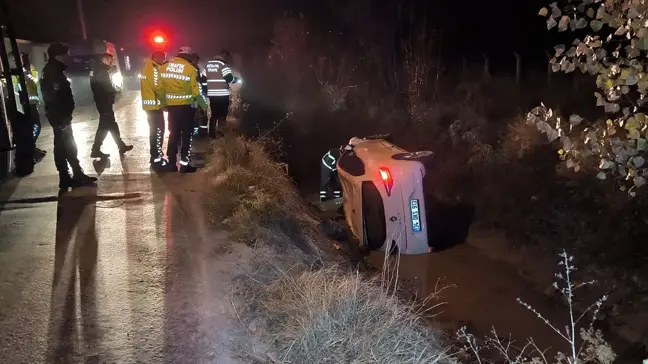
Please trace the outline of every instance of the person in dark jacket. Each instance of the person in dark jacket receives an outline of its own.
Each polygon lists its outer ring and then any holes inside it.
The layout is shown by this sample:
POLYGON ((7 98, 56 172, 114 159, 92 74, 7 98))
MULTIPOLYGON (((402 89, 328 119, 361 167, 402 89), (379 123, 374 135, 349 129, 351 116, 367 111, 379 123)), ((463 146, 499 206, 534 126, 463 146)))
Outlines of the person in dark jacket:
POLYGON ((66 190, 71 187, 78 187, 94 184, 97 179, 86 175, 81 168, 77 155, 77 148, 72 131, 71 122, 75 104, 70 84, 64 72, 66 68, 65 62, 69 52, 69 48, 61 43, 53 43, 48 49, 49 59, 41 74, 40 86, 45 105, 46 116, 53 129, 54 139, 54 158, 56 167, 59 173, 59 187, 66 190), (74 175, 70 175, 69 167, 71 168, 74 175))
POLYGON ((101 152, 100 148, 108 133, 110 133, 118 146, 120 155, 133 149, 133 145, 126 145, 121 138, 119 127, 116 120, 113 108, 117 91, 116 91, 111 79, 110 75, 113 58, 111 54, 106 53, 101 56, 100 62, 95 65, 92 70, 90 83, 97 109, 99 113, 99 122, 92 149, 91 158, 108 158, 109 154, 101 152))
POLYGON ((238 78, 233 76, 232 70, 229 65, 230 54, 227 50, 223 50, 213 59, 207 62, 206 69, 208 86, 207 95, 210 101, 211 116, 209 122, 209 127, 208 134, 211 139, 215 139, 221 134, 229 112, 230 100, 230 85, 240 82, 238 78))

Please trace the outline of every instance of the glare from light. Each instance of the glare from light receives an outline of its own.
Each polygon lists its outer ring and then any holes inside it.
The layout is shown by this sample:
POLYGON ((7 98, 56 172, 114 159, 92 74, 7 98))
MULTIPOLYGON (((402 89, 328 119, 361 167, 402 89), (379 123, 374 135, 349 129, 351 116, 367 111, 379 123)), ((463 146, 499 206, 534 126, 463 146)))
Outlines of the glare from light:
POLYGON ((154 42, 159 44, 164 43, 164 38, 161 36, 157 36, 154 38, 154 42))
POLYGON ((114 86, 118 88, 122 88, 123 86, 123 77, 120 71, 115 73, 111 74, 111 80, 114 86))

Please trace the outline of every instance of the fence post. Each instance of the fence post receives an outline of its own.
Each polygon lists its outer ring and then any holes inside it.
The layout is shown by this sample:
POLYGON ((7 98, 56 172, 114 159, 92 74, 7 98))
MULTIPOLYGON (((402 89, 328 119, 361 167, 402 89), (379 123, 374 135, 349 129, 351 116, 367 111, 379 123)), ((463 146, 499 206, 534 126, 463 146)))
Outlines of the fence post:
POLYGON ((552 76, 553 70, 552 71, 551 59, 554 57, 547 51, 545 51, 545 54, 547 58, 547 77, 546 84, 547 82, 547 87, 550 87, 551 83, 552 76))
POLYGON ((483 73, 483 77, 488 80, 491 78, 490 69, 490 64, 489 59, 486 54, 482 53, 482 57, 484 60, 484 66, 483 73))
POLYGON ((521 80, 521 66, 522 68, 521 61, 521 57, 519 53, 517 52, 513 52, 516 59, 516 73, 515 75, 516 79, 516 83, 519 84, 521 80))

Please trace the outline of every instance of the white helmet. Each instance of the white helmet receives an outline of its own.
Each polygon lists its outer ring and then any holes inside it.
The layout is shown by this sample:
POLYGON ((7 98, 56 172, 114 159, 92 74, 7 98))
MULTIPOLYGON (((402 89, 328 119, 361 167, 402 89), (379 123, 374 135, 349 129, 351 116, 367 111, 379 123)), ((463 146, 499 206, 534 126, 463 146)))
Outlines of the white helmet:
POLYGON ((181 46, 178 52, 180 54, 189 54, 193 53, 191 47, 187 46, 181 46))

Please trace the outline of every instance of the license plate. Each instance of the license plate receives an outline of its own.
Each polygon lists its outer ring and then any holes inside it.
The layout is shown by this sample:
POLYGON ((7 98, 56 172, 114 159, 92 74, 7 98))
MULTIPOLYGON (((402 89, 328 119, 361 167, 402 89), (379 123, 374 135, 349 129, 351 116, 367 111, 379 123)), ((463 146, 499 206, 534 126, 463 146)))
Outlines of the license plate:
POLYGON ((410 200, 410 208, 411 214, 412 228, 414 232, 421 232, 422 228, 421 224, 419 206, 419 201, 415 199, 414 200, 410 200))

